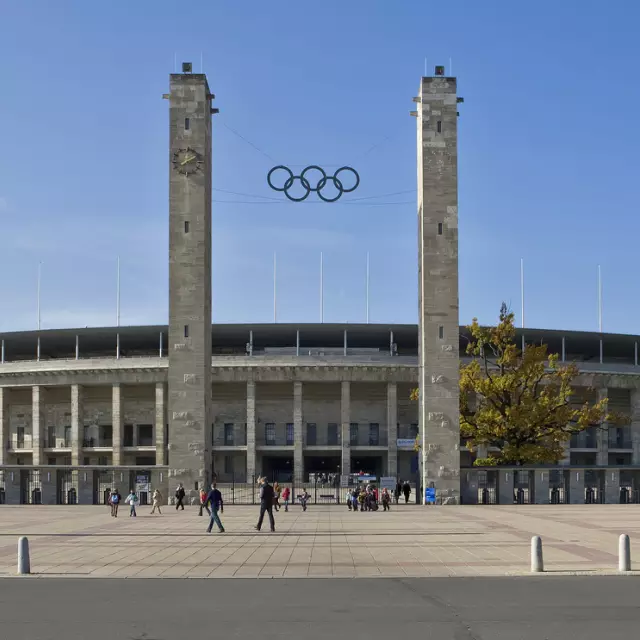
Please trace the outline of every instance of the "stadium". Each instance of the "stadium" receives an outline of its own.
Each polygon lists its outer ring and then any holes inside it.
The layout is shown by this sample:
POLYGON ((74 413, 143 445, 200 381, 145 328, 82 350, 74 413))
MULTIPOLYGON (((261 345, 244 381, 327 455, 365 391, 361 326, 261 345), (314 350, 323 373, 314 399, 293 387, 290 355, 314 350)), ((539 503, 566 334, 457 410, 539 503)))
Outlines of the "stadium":
POLYGON ((144 505, 155 488, 171 501, 175 487, 182 483, 191 501, 215 477, 233 503, 255 500, 255 478, 260 475, 298 486, 313 484, 312 498, 340 502, 340 490, 363 476, 390 483, 410 482, 416 501, 423 502, 423 487, 441 504, 537 502, 635 502, 640 486, 640 404, 637 336, 534 329, 518 330, 521 344, 545 342, 565 362, 576 362, 580 370, 577 393, 592 399, 608 397, 610 408, 631 415, 631 425, 582 433, 572 439, 561 465, 554 468, 478 469, 472 463, 487 452, 467 450, 459 435, 458 367, 465 357, 466 338, 458 317, 457 134, 458 99, 455 78, 445 77, 443 66, 421 81, 416 110, 418 140, 419 282, 419 322, 415 325, 344 324, 279 324, 235 325, 211 324, 211 133, 214 97, 203 74, 192 74, 189 63, 170 77, 169 110, 169 324, 163 325, 14 332, 0 335, 0 500, 8 504, 101 504, 110 489, 137 489, 144 505), (420 403, 410 400, 410 391, 420 386, 420 403), (423 444, 420 454, 414 449, 417 437, 423 444))

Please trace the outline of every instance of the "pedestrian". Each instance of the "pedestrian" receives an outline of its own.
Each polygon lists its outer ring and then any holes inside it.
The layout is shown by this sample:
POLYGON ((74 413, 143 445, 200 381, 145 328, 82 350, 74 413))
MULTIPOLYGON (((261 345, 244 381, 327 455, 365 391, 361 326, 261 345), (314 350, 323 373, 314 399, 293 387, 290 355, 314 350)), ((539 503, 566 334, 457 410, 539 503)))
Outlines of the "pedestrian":
POLYGON ((307 504, 310 496, 306 490, 304 488, 302 494, 300 494, 299 499, 303 511, 307 511, 307 504))
POLYGON ((386 487, 382 491, 381 498, 384 512, 390 510, 391 497, 386 487))
POLYGON ((352 494, 350 490, 348 490, 347 489, 345 498, 348 509, 350 512, 352 509, 352 494))
POLYGON ((121 495, 119 493, 117 489, 113 489, 110 496, 109 501, 110 506, 111 504, 111 516, 117 517, 118 507, 121 499, 121 495))
POLYGON ((399 497, 401 493, 402 486, 400 480, 396 485, 396 487, 394 493, 395 503, 398 504, 399 502, 399 497))
POLYGON ((405 500, 405 504, 407 504, 409 500, 409 497, 411 493, 411 487, 409 483, 410 482, 405 482, 402 487, 402 491, 404 495, 405 500))
POLYGON ((265 477, 261 477, 259 480, 260 488, 260 511, 258 523, 254 528, 260 532, 264 517, 266 511, 269 517, 269 519, 271 532, 275 532, 275 522, 273 514, 273 510, 274 490, 265 477))
POLYGON ((208 495, 206 491, 205 491, 203 487, 200 491, 200 503, 199 516, 203 516, 203 510, 207 511, 208 515, 212 515, 207 505, 208 495))
POLYGON ((289 501, 290 497, 290 491, 289 487, 285 487, 282 493, 282 497, 284 505, 284 508, 285 512, 288 512, 289 501))
POLYGON ((134 490, 135 489, 131 489, 130 493, 125 500, 125 503, 130 505, 130 517, 137 517, 136 510, 136 506, 139 501, 139 499, 134 490))
POLYGON ((151 512, 152 515, 157 508, 159 514, 161 515, 161 506, 162 496, 160 492, 156 489, 153 493, 152 498, 153 506, 151 512))
POLYGON ((281 492, 281 489, 277 481, 276 481, 273 486, 274 494, 274 502, 273 504, 276 511, 279 511, 280 507, 279 500, 281 492))
POLYGON ((216 487, 215 481, 211 486, 211 490, 205 498, 205 507, 208 503, 210 507, 210 512, 208 508, 207 510, 210 515, 210 521, 207 529, 207 533, 211 533, 212 528, 215 523, 217 525, 220 533, 224 533, 225 531, 218 514, 223 512, 223 500, 221 492, 216 487))
POLYGON ((177 488, 175 493, 176 503, 176 511, 181 507, 184 511, 184 506, 183 501, 186 495, 182 483, 180 483, 177 488))

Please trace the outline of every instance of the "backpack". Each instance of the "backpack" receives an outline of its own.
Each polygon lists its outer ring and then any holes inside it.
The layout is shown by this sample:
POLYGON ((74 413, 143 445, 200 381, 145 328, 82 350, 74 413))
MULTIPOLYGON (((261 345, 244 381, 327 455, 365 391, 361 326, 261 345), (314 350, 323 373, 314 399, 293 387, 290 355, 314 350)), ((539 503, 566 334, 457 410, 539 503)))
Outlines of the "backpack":
POLYGON ((119 498, 118 494, 114 494, 111 496, 111 500, 113 504, 118 504, 119 502, 119 498))

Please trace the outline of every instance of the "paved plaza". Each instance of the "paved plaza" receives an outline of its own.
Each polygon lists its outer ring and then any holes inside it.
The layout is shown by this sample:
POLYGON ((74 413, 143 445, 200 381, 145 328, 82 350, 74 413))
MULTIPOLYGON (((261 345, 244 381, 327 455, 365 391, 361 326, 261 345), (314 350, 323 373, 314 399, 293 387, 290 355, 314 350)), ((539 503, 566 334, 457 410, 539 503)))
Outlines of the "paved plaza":
POLYGON ((298 506, 276 514, 277 533, 270 533, 267 525, 260 534, 253 530, 259 507, 230 505, 222 515, 227 532, 206 534, 207 516, 198 517, 195 506, 178 512, 171 506, 164 507, 162 516, 150 515, 148 507, 139 507, 135 520, 123 506, 117 519, 111 517, 106 506, 0 506, 0 576, 15 575, 17 540, 22 534, 30 537, 32 572, 37 576, 156 578, 247 577, 425 577, 517 575, 528 572, 531 535, 543 536, 545 568, 548 572, 614 572, 617 568, 617 549, 619 533, 630 534, 633 555, 640 570, 640 509, 633 505, 485 506, 433 507, 395 505, 391 512, 351 513, 343 506, 312 506, 304 513, 298 506))

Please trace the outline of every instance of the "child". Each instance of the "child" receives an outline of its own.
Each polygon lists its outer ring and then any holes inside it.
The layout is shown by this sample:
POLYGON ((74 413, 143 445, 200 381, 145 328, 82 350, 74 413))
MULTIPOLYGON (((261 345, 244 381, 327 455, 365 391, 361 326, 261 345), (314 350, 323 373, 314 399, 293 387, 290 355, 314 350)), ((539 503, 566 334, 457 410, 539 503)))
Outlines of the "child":
POLYGON ((303 511, 307 511, 307 503, 310 496, 305 489, 299 497, 299 500, 303 511))
POLYGON ((284 505, 284 508, 285 512, 288 512, 288 508, 290 495, 290 491, 289 487, 285 487, 282 493, 282 497, 284 505))
POLYGON ((383 510, 386 511, 390 510, 391 497, 387 489, 385 487, 382 491, 382 497, 381 495, 382 500, 383 510))
POLYGON ((124 502, 130 504, 130 517, 137 517, 136 510, 136 506, 139 500, 134 490, 132 489, 124 502))

